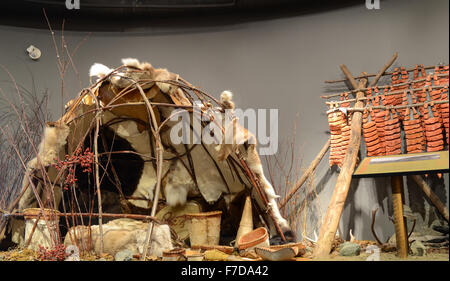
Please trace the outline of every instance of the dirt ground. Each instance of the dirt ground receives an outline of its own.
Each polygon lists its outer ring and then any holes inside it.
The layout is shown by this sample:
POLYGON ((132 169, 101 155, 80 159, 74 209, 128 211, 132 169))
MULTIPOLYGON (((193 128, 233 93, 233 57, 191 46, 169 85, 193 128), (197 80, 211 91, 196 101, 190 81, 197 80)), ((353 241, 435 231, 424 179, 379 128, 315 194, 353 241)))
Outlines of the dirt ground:
MULTIPOLYGON (((410 255, 405 259, 397 257, 395 252, 389 253, 380 253, 380 261, 449 261, 449 253, 430 253, 425 256, 414 256, 410 255)), ((365 261, 371 255, 362 252, 359 256, 354 256, 350 257, 340 256, 338 254, 332 255, 327 259, 320 259, 326 261, 365 261)), ((316 259, 312 259, 313 261, 317 261, 316 259)))
MULTIPOLYGON (((449 253, 429 253, 425 256, 414 256, 410 255, 407 259, 402 259, 396 256, 396 252, 392 252, 388 253, 380 253, 380 261, 449 261, 449 253)), ((37 261, 36 252, 29 250, 13 250, 5 252, 0 252, 0 261, 37 261)), ((358 256, 354 256, 350 257, 341 256, 336 252, 331 254, 329 258, 324 259, 304 258, 297 258, 297 260, 302 261, 310 260, 313 261, 366 261, 370 255, 363 252, 358 256)), ((95 261, 97 260, 110 261, 114 260, 112 256, 107 256, 106 254, 103 258, 93 255, 82 255, 81 258, 84 261, 95 261)), ((138 260, 137 258, 132 260, 138 260)))

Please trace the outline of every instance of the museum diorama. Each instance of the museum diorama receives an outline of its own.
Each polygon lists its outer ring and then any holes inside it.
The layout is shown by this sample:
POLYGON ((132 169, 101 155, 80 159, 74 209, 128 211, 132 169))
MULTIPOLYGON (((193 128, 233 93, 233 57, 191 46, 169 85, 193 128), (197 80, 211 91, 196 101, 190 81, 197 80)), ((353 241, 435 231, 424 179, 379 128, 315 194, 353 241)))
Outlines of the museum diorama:
POLYGON ((325 1, 319 4, 314 1, 116 1, 8 1, 0 19, 0 149, 0 261, 299 261, 449 261, 449 150, 449 26, 448 1, 325 1))

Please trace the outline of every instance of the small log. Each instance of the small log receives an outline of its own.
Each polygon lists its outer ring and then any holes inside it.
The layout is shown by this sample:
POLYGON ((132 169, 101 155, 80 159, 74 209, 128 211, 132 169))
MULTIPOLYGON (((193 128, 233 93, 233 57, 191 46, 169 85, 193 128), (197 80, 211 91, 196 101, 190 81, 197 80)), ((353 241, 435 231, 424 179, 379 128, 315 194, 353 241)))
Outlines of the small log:
POLYGON ((360 84, 358 84, 354 77, 353 77, 351 73, 346 66, 347 65, 341 65, 340 67, 342 71, 345 75, 353 88, 353 89, 358 90, 360 90, 356 92, 357 99, 358 98, 358 94, 360 94, 359 97, 360 98, 364 97, 364 93, 359 89, 361 89, 365 88, 368 81, 367 79, 360 80, 360 84), (365 83, 361 83, 364 82, 365 80, 365 83))
MULTIPOLYGON (((161 223, 157 218, 153 216, 134 214, 123 214, 105 213, 101 213, 102 217, 109 218, 127 218, 132 219, 149 220, 153 221, 159 224, 161 224, 161 223)), ((101 215, 98 213, 79 213, 73 212, 75 213, 66 212, 68 213, 56 213, 53 215, 62 217, 63 216, 74 216, 93 217, 97 217, 101 215)), ((26 214, 22 213, 12 213, 14 214, 9 214, 10 216, 17 217, 22 217, 26 214)), ((31 214, 27 214, 27 216, 33 217, 33 215, 31 214)), ((41 215, 36 215, 37 218, 41 215)))
POLYGON ((412 175, 410 176, 414 181, 421 189, 434 205, 436 208, 446 220, 448 223, 449 221, 449 212, 447 208, 441 201, 437 195, 432 191, 430 187, 423 179, 420 175, 412 175))
POLYGON ((287 195, 283 200, 281 204, 279 204, 279 209, 280 209, 284 208, 286 204, 292 197, 301 187, 304 183, 315 170, 317 166, 321 161, 328 150, 330 145, 330 139, 328 139, 328 140, 322 148, 318 155, 316 157, 311 163, 310 165, 299 180, 295 183, 287 195))

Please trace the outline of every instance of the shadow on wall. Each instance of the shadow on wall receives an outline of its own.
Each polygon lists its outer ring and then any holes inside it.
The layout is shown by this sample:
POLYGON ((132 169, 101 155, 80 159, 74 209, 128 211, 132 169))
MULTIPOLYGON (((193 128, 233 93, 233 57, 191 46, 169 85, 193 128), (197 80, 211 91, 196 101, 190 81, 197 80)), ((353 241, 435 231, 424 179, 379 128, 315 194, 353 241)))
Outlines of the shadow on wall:
MULTIPOLYGON (((358 199, 356 192, 359 186, 359 179, 354 179, 351 184, 348 194, 340 224, 339 230, 345 240, 350 240, 349 230, 353 229, 353 235, 360 239, 376 240, 371 231, 372 216, 370 207, 366 208, 359 208, 356 202, 358 199)), ((372 179, 373 185, 362 184, 364 188, 371 188, 374 197, 371 201, 370 199, 363 201, 374 205, 373 209, 378 208, 376 215, 374 228, 377 235, 382 242, 386 242, 394 233, 394 225, 392 220, 393 214, 390 177, 377 177, 372 179)), ((433 204, 424 194, 414 181, 409 177, 405 177, 406 183, 404 190, 406 200, 405 204, 411 208, 412 212, 418 215, 414 232, 418 232, 424 235, 429 234, 433 234, 432 225, 439 221, 439 225, 446 221, 436 209, 433 204)), ((445 177, 439 178, 435 175, 430 175, 425 179, 433 191, 445 205, 449 205, 445 188, 445 177)), ((408 233, 412 230, 412 221, 408 220, 408 233)), ((370 190, 365 192, 370 194, 370 190)))
POLYGON ((393 209, 390 203, 390 178, 384 177, 378 177, 374 178, 367 178, 363 180, 367 183, 360 182, 364 179, 357 178, 352 180, 347 197, 339 229, 344 240, 350 240, 350 229, 357 240, 376 240, 371 231, 372 217, 372 210, 377 209, 374 228, 377 235, 383 242, 392 235, 393 227, 390 227, 389 216, 392 216, 393 209), (361 185, 363 189, 361 193, 369 198, 362 198, 355 193, 361 185), (357 200, 365 199, 365 208, 358 207, 357 200), (388 202, 386 209, 383 202, 388 202))
MULTIPOLYGON (((297 205, 299 209, 296 211, 299 213, 298 217, 302 216, 303 209, 300 209, 303 206, 307 206, 308 210, 308 216, 304 225, 299 225, 296 231, 297 235, 298 235, 297 239, 299 240, 303 239, 302 234, 306 235, 308 238, 315 239, 314 233, 319 236, 320 227, 322 223, 323 217, 325 215, 326 209, 321 208, 320 211, 317 206, 319 198, 321 193, 326 187, 330 185, 330 181, 337 172, 337 166, 332 167, 327 169, 326 173, 322 176, 320 180, 311 191, 303 187, 302 198, 297 205), (305 224, 308 229, 301 229, 305 224)), ((323 157, 326 158, 327 156, 323 157)))
MULTIPOLYGON (((356 5, 364 5, 364 1, 358 0, 335 1, 331 0, 314 1, 312 0, 275 2, 270 6, 261 4, 272 2, 257 0, 254 4, 240 5, 233 7, 218 9, 171 9, 161 10, 138 8, 82 8, 82 0, 80 10, 68 10, 61 6, 57 8, 50 6, 15 0, 3 6, 0 12, 0 25, 48 29, 42 10, 45 6, 51 22, 62 22, 63 18, 69 23, 65 25, 65 30, 94 31, 122 31, 135 28, 150 27, 158 33, 176 33, 177 27, 185 28, 213 28, 231 26, 237 24, 281 18, 294 17, 308 14, 321 13, 332 10, 344 8, 356 5)), ((56 30, 62 26, 55 26, 56 30)))
MULTIPOLYGON (((404 192, 408 194, 409 200, 409 205, 412 211, 420 215, 418 219, 419 224, 417 226, 417 231, 427 232, 426 229, 431 227, 432 223, 436 220, 445 220, 442 216, 436 209, 431 201, 425 195, 418 185, 409 177, 407 177, 407 183, 408 189, 404 192)), ((444 177, 439 178, 437 175, 433 174, 424 178, 427 183, 444 205, 448 206, 448 201, 445 186, 445 181, 444 177)))

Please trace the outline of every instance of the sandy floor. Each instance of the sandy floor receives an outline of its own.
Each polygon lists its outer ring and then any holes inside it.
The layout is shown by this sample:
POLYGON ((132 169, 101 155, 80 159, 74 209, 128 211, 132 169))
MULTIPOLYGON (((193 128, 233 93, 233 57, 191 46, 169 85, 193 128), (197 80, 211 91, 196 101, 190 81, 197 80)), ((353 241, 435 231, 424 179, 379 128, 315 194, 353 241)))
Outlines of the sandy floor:
MULTIPOLYGON (((396 256, 396 252, 381 253, 379 259, 381 261, 450 261, 448 249, 444 249, 443 253, 429 253, 424 256, 415 256, 409 255, 406 259, 402 259, 396 256)), ((9 251, 4 252, 0 252, 0 261, 37 261, 37 256, 36 252, 27 249, 27 250, 14 249, 9 251)), ((301 261, 305 261, 309 260, 316 261, 366 261, 370 254, 365 253, 365 251, 361 251, 361 254, 358 256, 354 256, 350 257, 340 256, 338 252, 336 251, 331 254, 329 258, 323 259, 316 259, 312 258, 307 254, 301 258, 296 258, 296 260, 301 261)), ((89 261, 94 261, 99 259, 99 256, 93 255, 83 254, 81 257, 82 260, 89 261)), ((112 261, 114 258, 108 255, 104 255, 101 260, 108 261, 112 261)), ((138 260, 137 258, 132 260, 138 260)))
MULTIPOLYGON (((380 261, 449 261, 449 254, 437 253, 431 253, 424 256, 410 256, 406 259, 402 259, 396 256, 395 252, 393 253, 380 253, 380 261)), ((359 256, 347 257, 336 255, 332 255, 327 259, 320 259, 326 261, 364 261, 371 255, 369 254, 361 253, 359 256)))

